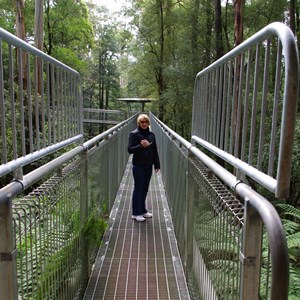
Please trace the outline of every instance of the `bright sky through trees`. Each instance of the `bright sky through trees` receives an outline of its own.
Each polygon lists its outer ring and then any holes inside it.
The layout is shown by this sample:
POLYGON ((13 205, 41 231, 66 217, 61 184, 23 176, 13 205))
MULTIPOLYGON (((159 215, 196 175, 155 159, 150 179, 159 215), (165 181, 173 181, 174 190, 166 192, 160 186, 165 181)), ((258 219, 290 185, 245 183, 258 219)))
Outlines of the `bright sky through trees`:
POLYGON ((93 2, 94 3, 100 5, 105 6, 112 12, 116 12, 120 10, 122 6, 126 3, 126 0, 92 0, 93 2))

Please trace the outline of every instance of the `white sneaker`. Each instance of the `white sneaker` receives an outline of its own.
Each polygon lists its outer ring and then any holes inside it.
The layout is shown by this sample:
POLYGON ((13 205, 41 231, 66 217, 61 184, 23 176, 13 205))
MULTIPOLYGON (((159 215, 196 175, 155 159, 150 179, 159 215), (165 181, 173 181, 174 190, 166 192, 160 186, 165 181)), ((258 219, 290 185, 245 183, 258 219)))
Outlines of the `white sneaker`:
POLYGON ((153 214, 152 216, 152 213, 148 212, 142 215, 144 216, 142 217, 147 218, 152 218, 153 214))
POLYGON ((141 215, 137 215, 139 216, 132 215, 132 219, 134 219, 139 222, 141 222, 145 221, 145 218, 141 215))

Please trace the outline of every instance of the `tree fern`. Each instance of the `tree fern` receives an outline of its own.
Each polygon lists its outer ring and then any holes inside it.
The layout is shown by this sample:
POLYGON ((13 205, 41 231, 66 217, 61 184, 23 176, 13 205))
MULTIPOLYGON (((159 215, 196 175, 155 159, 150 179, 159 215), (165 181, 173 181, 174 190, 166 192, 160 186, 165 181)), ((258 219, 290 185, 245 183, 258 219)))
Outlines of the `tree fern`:
POLYGON ((300 299, 300 284, 299 286, 300 278, 300 209, 288 204, 284 203, 280 203, 276 205, 279 212, 286 235, 287 243, 290 262, 290 275, 289 296, 289 300, 300 299))
POLYGON ((287 217, 287 216, 294 217, 299 223, 300 221, 300 209, 297 208, 289 204, 283 203, 279 203, 275 206, 280 209, 280 214, 282 218, 287 217))

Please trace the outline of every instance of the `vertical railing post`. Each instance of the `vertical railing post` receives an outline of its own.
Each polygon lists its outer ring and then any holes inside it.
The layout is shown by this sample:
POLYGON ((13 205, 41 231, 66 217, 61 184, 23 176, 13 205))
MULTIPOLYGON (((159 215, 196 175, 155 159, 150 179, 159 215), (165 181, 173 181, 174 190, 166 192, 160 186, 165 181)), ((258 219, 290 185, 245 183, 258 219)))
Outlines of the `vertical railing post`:
POLYGON ((15 265, 16 257, 13 244, 13 236, 12 213, 12 200, 10 199, 6 202, 0 204, 0 267, 0 299, 15 300, 17 299, 17 278, 15 265))
POLYGON ((193 263, 193 250, 194 222, 194 202, 196 193, 195 189, 195 185, 189 172, 189 164, 190 154, 189 154, 187 159, 186 182, 186 207, 185 224, 186 224, 185 228, 186 232, 185 231, 186 241, 185 261, 184 265, 186 274, 188 274, 190 271, 192 267, 193 263))
POLYGON ((260 270, 262 239, 262 221, 260 216, 254 208, 249 203, 248 199, 246 199, 245 202, 244 219, 244 223, 242 249, 240 254, 241 268, 241 274, 240 295, 240 299, 257 299, 259 294, 260 286, 260 270))
MULTIPOLYGON (((112 149, 110 151, 106 151, 108 152, 108 168, 107 172, 108 176, 108 191, 109 207, 109 211, 112 209, 114 201, 113 196, 113 190, 114 180, 116 180, 116 178, 114 178, 114 171, 115 171, 113 167, 114 152, 115 150, 113 146, 112 149)), ((113 139, 112 138, 110 142, 113 143, 113 139)))
MULTIPOLYGON (((80 213, 81 227, 82 229, 88 217, 88 168, 87 151, 86 151, 82 153, 81 157, 83 164, 83 175, 81 176, 80 183, 80 213)), ((87 242, 86 237, 84 237, 82 231, 81 232, 81 243, 82 249, 81 247, 82 255, 82 266, 81 264, 82 270, 81 269, 82 278, 82 282, 85 284, 90 274, 89 273, 90 268, 89 267, 89 254, 88 256, 89 250, 89 246, 87 242)))

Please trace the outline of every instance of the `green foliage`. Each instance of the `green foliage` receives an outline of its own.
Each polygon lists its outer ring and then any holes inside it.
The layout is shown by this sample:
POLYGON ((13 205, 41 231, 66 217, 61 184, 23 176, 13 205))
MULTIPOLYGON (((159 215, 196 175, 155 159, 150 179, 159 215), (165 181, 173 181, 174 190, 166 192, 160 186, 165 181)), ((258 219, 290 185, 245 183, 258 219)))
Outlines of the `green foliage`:
POLYGON ((215 290, 219 296, 225 299, 238 297, 238 291, 237 287, 240 279, 239 264, 239 259, 238 259, 240 247, 238 239, 236 238, 238 235, 237 231, 242 229, 234 225, 234 218, 231 213, 225 210, 217 213, 202 206, 195 211, 195 229, 194 234, 202 257, 215 290))
POLYGON ((107 222, 106 221, 101 215, 99 211, 95 208, 93 208, 91 214, 88 218, 83 227, 83 234, 84 236, 87 240, 89 245, 92 246, 99 246, 101 242, 102 238, 107 226, 107 222))
POLYGON ((12 33, 14 33, 15 20, 15 16, 13 8, 13 2, 10 0, 0 0, 0 8, 1 6, 0 13, 0 27, 12 33))
POLYGON ((64 288, 70 279, 74 280, 73 276, 74 276, 73 270, 73 266, 76 265, 76 261, 80 262, 77 257, 70 255, 78 245, 78 239, 72 239, 69 243, 62 248, 51 256, 47 258, 47 260, 36 290, 34 294, 34 299, 44 300, 45 294, 50 294, 52 299, 59 299, 63 294, 64 288), (49 286, 49 281, 51 283, 49 286), (73 262, 69 260, 73 260, 73 262))
POLYGON ((52 3, 47 2, 48 7, 47 7, 45 15, 45 48, 47 53, 66 63, 71 67, 79 71, 83 70, 82 66, 83 62, 81 60, 87 55, 88 55, 93 46, 94 36, 93 28, 89 18, 87 7, 83 1, 63 0, 59 0, 52 3))
POLYGON ((289 299, 300 299, 300 288, 299 284, 300 280, 300 209, 297 208, 285 203, 280 203, 276 205, 279 210, 283 225, 286 235, 289 256, 290 262, 290 276, 289 295, 289 299))
POLYGON ((245 11, 243 16, 244 20, 244 24, 245 38, 246 39, 265 26, 275 21, 284 22, 286 21, 286 16, 288 8, 288 1, 284 0, 255 0, 246 4, 245 11))
POLYGON ((295 136, 294 140, 293 155, 293 160, 291 174, 290 196, 288 200, 288 203, 298 207, 300 206, 300 114, 298 113, 296 121, 295 136))
POLYGON ((74 173, 70 172, 62 179, 50 179, 51 184, 45 184, 44 189, 40 186, 38 199, 33 196, 14 201, 15 232, 16 238, 18 282, 20 292, 27 299, 44 299, 46 294, 52 299, 63 299, 65 291, 73 290, 75 286, 69 286, 82 282, 82 260, 85 255, 89 256, 91 251, 98 248, 107 225, 108 212, 107 201, 103 201, 92 206, 89 210, 89 214, 85 222, 81 219, 78 183, 78 178, 73 177, 74 173), (89 252, 83 253, 84 245, 89 252))
MULTIPOLYGON (((131 35, 128 30, 124 29, 114 18, 110 18, 109 12, 102 7, 96 7, 88 3, 90 19, 92 23, 95 37, 94 42, 94 47, 87 61, 88 67, 83 74, 83 87, 84 107, 103 109, 118 109, 115 99, 121 97, 120 86, 120 66, 122 66, 122 58, 124 54, 124 50, 128 45, 131 35)), ((91 135, 100 133, 90 126, 89 133, 91 135)), ((94 128, 97 130, 102 130, 99 128, 94 128)))

